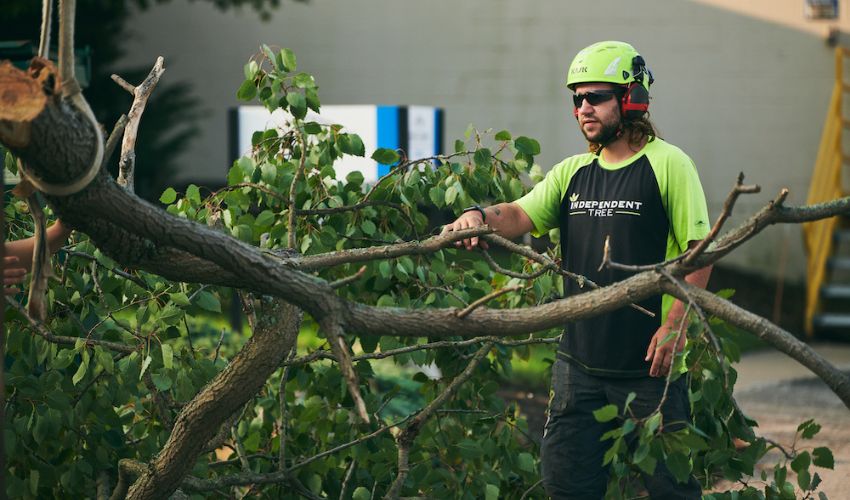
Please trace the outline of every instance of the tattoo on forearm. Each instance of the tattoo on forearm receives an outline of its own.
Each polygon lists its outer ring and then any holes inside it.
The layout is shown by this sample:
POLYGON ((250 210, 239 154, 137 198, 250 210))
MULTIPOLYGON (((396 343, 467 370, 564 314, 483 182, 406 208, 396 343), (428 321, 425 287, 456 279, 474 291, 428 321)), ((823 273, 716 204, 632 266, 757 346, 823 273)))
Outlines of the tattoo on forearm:
POLYGON ((499 216, 501 215, 501 210, 497 207, 493 207, 493 210, 496 215, 499 216))

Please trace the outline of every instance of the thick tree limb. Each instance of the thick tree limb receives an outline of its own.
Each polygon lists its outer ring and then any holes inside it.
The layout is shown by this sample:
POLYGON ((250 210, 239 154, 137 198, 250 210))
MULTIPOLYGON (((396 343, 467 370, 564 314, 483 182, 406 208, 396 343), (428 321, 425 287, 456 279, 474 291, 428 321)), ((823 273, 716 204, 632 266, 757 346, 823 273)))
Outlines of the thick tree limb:
POLYGON ((175 421, 171 435, 159 454, 129 490, 128 499, 156 499, 166 497, 178 487, 186 473, 191 469, 197 457, 227 418, 254 396, 271 374, 275 371, 294 344, 300 325, 300 312, 293 306, 272 298, 263 298, 260 302, 260 311, 253 335, 225 369, 221 372, 189 402, 185 405, 175 421))

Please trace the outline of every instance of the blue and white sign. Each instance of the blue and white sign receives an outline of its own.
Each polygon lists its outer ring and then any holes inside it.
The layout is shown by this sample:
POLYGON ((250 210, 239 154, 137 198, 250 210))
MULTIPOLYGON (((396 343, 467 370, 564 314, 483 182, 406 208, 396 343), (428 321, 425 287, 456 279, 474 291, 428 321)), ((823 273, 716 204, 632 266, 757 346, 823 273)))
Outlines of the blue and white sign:
MULTIPOLYGON (((357 171, 362 173, 367 183, 373 182, 390 171, 390 166, 377 163, 368 156, 377 148, 402 149, 410 160, 436 156, 443 153, 443 109, 426 106, 354 105, 327 105, 321 107, 321 114, 309 112, 305 120, 326 124, 341 124, 344 132, 359 134, 365 146, 366 158, 347 155, 335 163, 337 178, 342 179, 350 172, 357 171)), ((291 117, 280 109, 271 114, 263 106, 241 106, 231 111, 231 160, 249 153, 251 149, 251 137, 254 132, 271 128, 288 129, 291 117)))

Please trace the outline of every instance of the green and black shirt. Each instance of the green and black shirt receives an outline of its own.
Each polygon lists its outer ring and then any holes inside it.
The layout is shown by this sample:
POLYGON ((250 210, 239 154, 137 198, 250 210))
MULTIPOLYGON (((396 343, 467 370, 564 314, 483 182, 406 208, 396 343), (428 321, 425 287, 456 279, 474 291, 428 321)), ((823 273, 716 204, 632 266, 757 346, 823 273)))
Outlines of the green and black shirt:
MULTIPOLYGON (((690 158, 678 148, 658 138, 654 138, 632 157, 620 163, 610 164, 600 157, 590 153, 573 156, 556 165, 533 190, 517 202, 534 223, 534 234, 538 236, 556 228, 560 229, 563 268, 584 276, 603 286, 622 280, 631 273, 609 269, 597 270, 603 258, 603 247, 606 236, 611 236, 611 260, 625 264, 653 264, 675 257, 687 249, 689 242, 705 238, 710 228, 705 199, 695 166, 690 158)), ((669 313, 674 298, 654 296, 638 304, 655 313, 655 318, 627 306, 606 314, 568 324, 558 354, 581 369, 594 375, 616 377, 635 377, 648 375, 650 363, 643 360, 650 340, 669 313)), ((569 296, 588 291, 571 280, 565 280, 565 295, 569 296)))

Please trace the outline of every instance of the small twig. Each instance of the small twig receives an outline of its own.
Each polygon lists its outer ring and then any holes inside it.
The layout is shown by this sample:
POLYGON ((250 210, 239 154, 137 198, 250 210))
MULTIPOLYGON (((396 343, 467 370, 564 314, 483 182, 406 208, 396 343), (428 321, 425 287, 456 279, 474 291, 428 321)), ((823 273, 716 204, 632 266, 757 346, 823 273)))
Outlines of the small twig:
POLYGON ((487 295, 477 300, 462 310, 456 313, 456 316, 460 318, 464 318, 474 311, 474 310, 492 300, 504 294, 520 290, 524 287, 520 286, 513 286, 501 289, 487 295))
POLYGON ((330 285, 331 288, 336 289, 340 288, 357 280, 365 274, 368 266, 361 266, 359 270, 354 274, 350 276, 331 282, 330 285))
POLYGON ((487 225, 458 231, 448 232, 442 235, 434 236, 421 241, 410 241, 388 245, 345 250, 316 255, 304 256, 292 258, 283 258, 270 252, 264 254, 280 259, 285 264, 303 271, 309 271, 348 263, 361 262, 393 258, 408 255, 426 255, 451 246, 453 242, 476 236, 492 233, 492 229, 487 225))
POLYGON ((541 479, 540 479, 527 489, 520 498, 520 500, 525 500, 530 495, 532 491, 542 484, 543 480, 541 479))
POLYGON ((366 423, 370 422, 369 415, 364 401, 360 391, 358 378, 352 362, 348 346, 345 342, 343 330, 336 318, 332 316, 328 316, 320 324, 321 329, 324 331, 339 365, 342 374, 345 380, 359 417, 366 423))
MULTIPOLYGON (((484 342, 488 342, 507 347, 514 347, 527 345, 556 343, 560 342, 560 337, 530 338, 519 340, 507 340, 499 337, 488 336, 484 337, 477 337, 460 341, 437 341, 424 344, 420 344, 384 351, 364 354, 352 357, 352 363, 364 360, 381 359, 417 351, 441 348, 460 348, 484 342)), ((313 362, 322 359, 337 360, 332 353, 325 350, 320 350, 287 362, 290 366, 297 366, 313 362)))
POLYGON ((105 266, 99 262, 95 256, 82 252, 74 250, 62 249, 68 257, 77 257, 92 261, 102 268, 112 272, 116 275, 131 281, 146 290, 150 290, 150 287, 141 278, 118 268, 112 268, 105 266))
POLYGON ((231 437, 235 446, 235 451, 243 472, 250 471, 250 464, 248 461, 244 446, 238 435, 238 425, 244 415, 248 405, 244 405, 240 415, 234 422, 230 429, 231 433, 231 437))
POLYGON ((532 280, 540 276, 549 271, 554 270, 554 266, 545 265, 535 272, 528 274, 517 273, 501 267, 486 250, 481 249, 483 257, 490 267, 496 272, 513 278, 525 280, 532 280))
POLYGON ((136 349, 128 345, 94 339, 83 339, 80 337, 72 337, 55 335, 46 328, 43 323, 30 316, 22 305, 10 297, 6 297, 6 302, 19 313, 27 319, 33 329, 34 332, 48 341, 54 344, 75 346, 78 340, 84 340, 87 346, 100 346, 113 351, 123 353, 133 353, 136 349))
POLYGON ((352 460, 347 470, 342 483, 340 491, 339 500, 344 500, 346 497, 348 488, 354 471, 356 467, 356 459, 352 459, 352 460))
POLYGON ((135 146, 139 124, 149 98, 164 72, 163 64, 164 60, 162 56, 159 56, 150 72, 143 82, 134 88, 124 80, 116 75, 112 75, 112 79, 126 90, 133 94, 134 99, 129 112, 122 143, 121 155, 119 163, 119 173, 117 182, 130 192, 134 192, 135 146))
POLYGON ((278 386, 279 394, 279 403, 280 421, 278 427, 279 442, 278 465, 278 470, 281 471, 285 470, 287 423, 286 414, 287 416, 286 395, 286 382, 289 374, 290 366, 287 362, 291 360, 296 354, 297 348, 294 344, 286 358, 278 386))
POLYGON ((477 351, 470 362, 464 370, 450 382, 444 391, 433 400, 414 417, 410 423, 397 437, 398 455, 398 474, 384 498, 394 500, 398 498, 409 471, 409 455, 410 449, 418 434, 427 420, 470 378, 480 363, 493 347, 493 343, 487 342, 477 351))
POLYGON ((297 186, 300 179, 304 174, 306 157, 307 156, 306 143, 303 134, 299 133, 298 137, 301 148, 300 154, 299 165, 296 171, 290 187, 289 199, 288 203, 289 207, 288 222, 288 247, 294 249, 297 243, 296 234, 296 198, 297 186))
POLYGON ((107 163, 112 155, 118 143, 119 138, 121 137, 127 125, 128 121, 127 115, 122 114, 116 122, 108 138, 104 149, 104 153, 101 168, 105 168, 107 163))
POLYGON ((170 413, 169 407, 169 403, 164 396, 166 396, 158 390, 153 382, 150 372, 148 370, 143 377, 143 382, 151 394, 155 409, 164 427, 170 431, 173 427, 173 420, 170 413))
MULTIPOLYGON (((579 275, 563 269, 548 257, 538 253, 531 249, 514 243, 507 239, 496 234, 485 234, 480 237, 488 242, 501 246, 512 252, 526 257, 539 263, 546 265, 559 274, 573 280, 582 288, 586 285, 593 290, 600 288, 600 286, 585 276, 579 275)), ((651 317, 655 317, 654 313, 634 303, 630 303, 629 306, 651 317)))
POLYGON ((405 170, 412 166, 423 163, 437 161, 445 162, 450 159, 459 156, 467 156, 475 152, 469 151, 464 151, 445 156, 441 155, 423 158, 411 161, 402 161, 383 176, 379 178, 366 194, 362 201, 367 201, 377 189, 384 182, 388 179, 405 170))
POLYGON ((744 175, 742 171, 738 176, 736 184, 728 195, 725 201, 720 215, 707 236, 688 252, 689 255, 683 260, 683 265, 690 266, 708 247, 716 238, 725 222, 731 215, 734 206, 738 197, 742 194, 750 194, 760 192, 760 186, 756 185, 743 186, 744 175))
POLYGON ((393 428, 398 427, 414 417, 417 414, 412 414, 395 423, 384 426, 366 435, 315 455, 295 464, 286 471, 290 472, 294 471, 315 461, 343 450, 347 449, 371 439, 393 428))
POLYGON ((220 349, 225 335, 226 329, 222 328, 219 340, 218 340, 215 351, 213 362, 214 363, 216 362, 219 356, 220 349))

